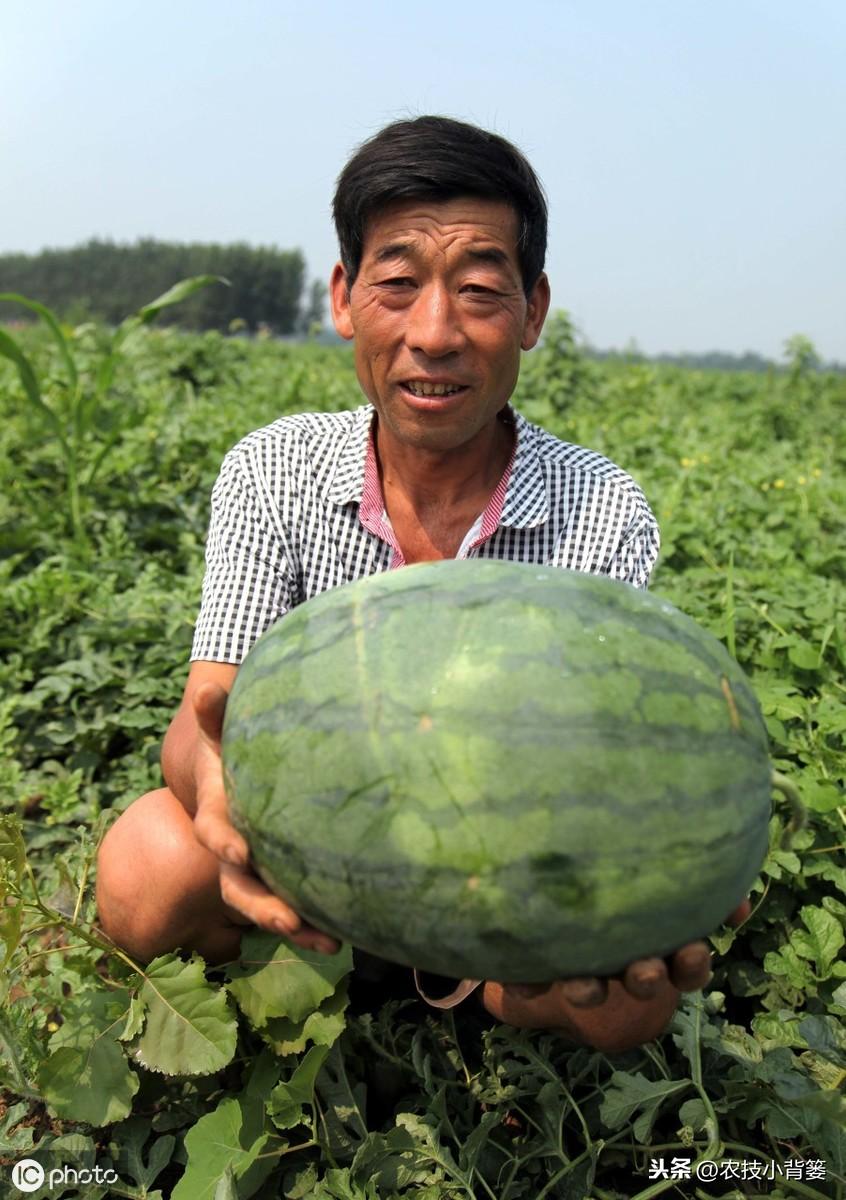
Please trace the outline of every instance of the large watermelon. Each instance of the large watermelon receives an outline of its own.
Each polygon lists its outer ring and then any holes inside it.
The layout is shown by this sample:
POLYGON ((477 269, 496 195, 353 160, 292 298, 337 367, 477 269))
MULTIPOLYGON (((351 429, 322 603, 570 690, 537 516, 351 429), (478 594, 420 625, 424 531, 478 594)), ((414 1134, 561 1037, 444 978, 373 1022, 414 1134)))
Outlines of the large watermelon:
POLYGON ((324 593, 288 614, 259 639, 238 673, 226 713, 222 750, 233 819, 248 839, 256 869, 265 881, 315 926, 388 959, 453 976, 525 982, 616 970, 637 957, 665 953, 716 928, 746 893, 765 856, 771 791, 766 732, 754 694, 738 666, 715 638, 669 604, 627 584, 574 572, 504 562, 448 560, 385 573, 324 593))

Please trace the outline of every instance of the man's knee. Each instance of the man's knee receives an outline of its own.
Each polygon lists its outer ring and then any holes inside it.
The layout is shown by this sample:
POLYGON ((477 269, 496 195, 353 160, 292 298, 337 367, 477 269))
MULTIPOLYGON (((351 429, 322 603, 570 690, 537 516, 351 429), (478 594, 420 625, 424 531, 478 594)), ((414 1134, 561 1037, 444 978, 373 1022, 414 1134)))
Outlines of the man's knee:
MULTIPOLYGON (((174 794, 164 787, 139 798, 121 815, 105 836, 98 857, 97 902, 100 925, 113 941, 143 962, 177 947, 201 950, 208 929, 218 929, 225 920, 220 892, 217 860, 194 838, 192 820, 174 794)), ((226 957, 227 944, 219 948, 226 957)), ((237 939, 232 939, 233 948, 237 951, 237 939)))

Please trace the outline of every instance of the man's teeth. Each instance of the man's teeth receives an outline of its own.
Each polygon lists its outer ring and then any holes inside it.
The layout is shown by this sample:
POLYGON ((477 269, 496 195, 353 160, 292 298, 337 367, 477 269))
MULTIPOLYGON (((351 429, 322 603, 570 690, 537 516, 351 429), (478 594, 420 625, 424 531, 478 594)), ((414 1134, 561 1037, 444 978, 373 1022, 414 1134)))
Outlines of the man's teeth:
POLYGON ((406 383, 406 387, 416 395, 421 396, 440 396, 452 394, 462 389, 459 385, 434 384, 421 382, 412 380, 406 383))

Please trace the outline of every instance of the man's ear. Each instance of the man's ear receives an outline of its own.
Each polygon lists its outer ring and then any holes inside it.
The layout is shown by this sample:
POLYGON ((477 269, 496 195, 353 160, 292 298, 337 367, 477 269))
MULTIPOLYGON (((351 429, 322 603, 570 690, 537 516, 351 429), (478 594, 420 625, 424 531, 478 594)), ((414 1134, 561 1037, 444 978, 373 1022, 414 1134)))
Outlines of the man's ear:
POLYGON ((527 311, 521 347, 524 351, 531 350, 536 344, 539 338, 549 309, 551 296, 548 278, 543 271, 535 284, 528 298, 527 311))
POLYGON ((347 275, 342 263, 338 262, 333 269, 329 287, 329 298, 333 322, 338 335, 347 340, 351 340, 354 334, 350 308, 350 295, 347 280, 347 275))

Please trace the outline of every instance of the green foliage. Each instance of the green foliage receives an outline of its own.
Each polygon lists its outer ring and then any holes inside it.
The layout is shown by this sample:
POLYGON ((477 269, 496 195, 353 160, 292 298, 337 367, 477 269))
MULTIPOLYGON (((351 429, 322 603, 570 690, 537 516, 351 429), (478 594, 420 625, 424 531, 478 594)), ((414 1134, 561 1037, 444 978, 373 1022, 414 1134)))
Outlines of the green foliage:
MULTIPOLYGON (((798 784, 809 820, 786 848, 782 839, 792 815, 780 802, 773 813, 769 856, 753 891, 753 914, 740 929, 716 931, 715 976, 705 995, 687 997, 663 1039, 613 1060, 549 1034, 489 1025, 469 1005, 438 1015, 409 1000, 350 1014, 347 959, 306 954, 265 935, 248 935, 240 962, 206 970, 199 959, 169 955, 144 968, 110 945, 96 926, 92 889, 96 846, 112 814, 158 781, 158 745, 180 694, 200 584, 208 496, 221 456, 240 434, 285 412, 346 407, 360 403, 349 352, 138 329, 122 346, 121 366, 98 401, 101 419, 123 432, 81 490, 87 541, 71 539, 62 447, 13 354, 0 362, 0 798, 0 1087, 0 1173, 24 1155, 50 1167, 115 1168, 119 1185, 68 1185, 65 1197, 290 1197, 302 1200, 536 1200, 709 1195, 696 1181, 647 1181, 651 1157, 776 1162, 782 1174, 737 1185, 736 1196, 843 1197, 846 1193, 846 968, 846 861, 844 631, 846 452, 843 435, 844 379, 802 368, 776 375, 708 374, 642 364, 585 364, 564 327, 527 361, 518 404, 561 436, 599 449, 632 470, 656 508, 665 541, 653 587, 722 638, 746 669, 763 704, 777 767, 798 784), (794 1159, 825 1160, 827 1177, 796 1182, 783 1169, 794 1159)), ((56 332, 47 324, 14 337, 46 406, 63 415, 72 385, 64 345, 81 380, 95 381, 111 351, 111 335, 94 326, 56 332)))
POLYGON ((95 318, 116 326, 127 312, 138 310, 149 296, 164 292, 173 280, 202 275, 225 276, 232 284, 226 291, 214 290, 192 296, 177 312, 165 314, 164 323, 178 324, 182 329, 228 331, 234 322, 253 332, 265 327, 279 334, 290 334, 322 319, 324 287, 313 283, 310 293, 304 298, 305 261, 300 250, 285 251, 275 247, 254 247, 244 244, 169 243, 147 238, 130 245, 95 239, 69 249, 46 249, 35 255, 0 254, 0 274, 6 290, 38 296, 65 319, 77 323, 95 318))
POLYGON ((47 399, 32 362, 12 336, 0 330, 0 353, 15 365, 26 397, 45 430, 52 434, 59 448, 66 485, 70 531, 76 542, 85 542, 86 536, 83 503, 84 492, 92 486, 105 459, 122 434, 131 413, 124 411, 115 419, 114 410, 107 405, 112 384, 127 341, 163 311, 180 303, 211 283, 226 282, 214 276, 200 276, 183 280, 124 320, 110 337, 108 347, 96 357, 96 369, 88 380, 81 375, 71 339, 66 335, 54 313, 44 305, 17 293, 0 293, 0 300, 20 305, 36 313, 45 324, 57 347, 65 378, 53 404, 47 399))

